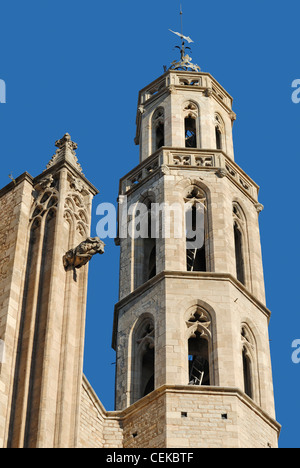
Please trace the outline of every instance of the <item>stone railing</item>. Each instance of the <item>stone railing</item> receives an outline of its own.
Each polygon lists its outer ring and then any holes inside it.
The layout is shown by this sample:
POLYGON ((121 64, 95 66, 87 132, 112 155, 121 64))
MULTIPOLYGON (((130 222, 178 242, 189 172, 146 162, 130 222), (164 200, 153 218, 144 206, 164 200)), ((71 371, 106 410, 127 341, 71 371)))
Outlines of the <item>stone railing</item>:
POLYGON ((158 172, 162 167, 166 166, 170 168, 210 170, 215 171, 219 177, 227 177, 245 193, 257 202, 259 188, 255 182, 233 161, 221 150, 215 150, 175 148, 164 147, 145 160, 138 166, 121 179, 120 184, 121 194, 124 194, 133 189, 154 174, 158 172))

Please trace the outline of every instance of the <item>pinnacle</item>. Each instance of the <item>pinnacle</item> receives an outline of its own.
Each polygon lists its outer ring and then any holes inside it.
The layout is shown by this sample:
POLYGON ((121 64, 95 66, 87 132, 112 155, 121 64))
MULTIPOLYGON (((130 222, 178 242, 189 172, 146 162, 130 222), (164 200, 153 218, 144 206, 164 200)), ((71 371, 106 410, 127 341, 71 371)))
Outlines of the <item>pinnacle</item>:
POLYGON ((55 142, 55 146, 58 148, 50 161, 47 166, 47 170, 48 169, 59 162, 64 161, 68 162, 72 165, 82 174, 82 169, 80 165, 76 156, 76 152, 75 151, 78 147, 77 143, 73 142, 69 133, 65 133, 63 137, 55 142))

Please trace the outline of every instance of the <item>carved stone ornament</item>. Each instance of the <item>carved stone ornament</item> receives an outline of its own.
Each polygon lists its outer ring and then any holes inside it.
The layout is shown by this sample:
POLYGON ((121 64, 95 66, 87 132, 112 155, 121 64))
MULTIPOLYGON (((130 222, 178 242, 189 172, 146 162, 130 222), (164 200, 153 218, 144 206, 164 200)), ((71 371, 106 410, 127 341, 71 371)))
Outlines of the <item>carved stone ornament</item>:
POLYGON ((182 53, 181 56, 181 60, 179 61, 173 61, 170 68, 172 70, 180 70, 191 71, 200 72, 201 70, 199 66, 191 62, 192 58, 187 54, 182 53))
POLYGON ((51 187, 54 181, 54 179, 52 175, 50 174, 44 178, 37 183, 34 188, 37 192, 41 192, 51 187))
POLYGON ((60 162, 65 161, 69 163, 75 167, 82 174, 82 168, 77 159, 75 150, 77 149, 77 144, 71 140, 71 137, 67 132, 61 139, 56 141, 55 145, 57 148, 56 152, 51 159, 47 166, 47 169, 60 162))
POLYGON ((170 175, 171 171, 169 167, 166 165, 162 165, 161 168, 161 173, 164 175, 170 175))
POLYGON ((63 137, 55 142, 55 146, 59 149, 61 149, 67 146, 69 150, 71 150, 75 155, 75 151, 78 147, 78 145, 71 140, 71 137, 67 132, 63 137))
POLYGON ((227 176, 228 172, 226 168, 220 168, 216 171, 216 175, 220 178, 223 178, 227 176))
POLYGON ((258 203, 256 203, 255 206, 257 212, 260 213, 262 210, 263 212, 264 206, 262 204, 258 203))
POLYGON ((73 177, 70 183, 70 187, 76 191, 80 192, 80 193, 84 190, 84 186, 81 180, 78 178, 73 177))
POLYGON ((232 121, 235 121, 237 117, 236 113, 232 111, 229 113, 229 115, 232 121))
POLYGON ((63 263, 66 270, 70 268, 74 269, 78 269, 87 264, 91 260, 94 255, 99 254, 103 254, 105 245, 103 241, 102 241, 97 237, 93 238, 89 237, 77 247, 68 251, 63 258, 63 263))
POLYGON ((213 93, 213 92, 212 88, 208 87, 208 89, 207 87, 204 93, 206 97, 211 97, 213 93))

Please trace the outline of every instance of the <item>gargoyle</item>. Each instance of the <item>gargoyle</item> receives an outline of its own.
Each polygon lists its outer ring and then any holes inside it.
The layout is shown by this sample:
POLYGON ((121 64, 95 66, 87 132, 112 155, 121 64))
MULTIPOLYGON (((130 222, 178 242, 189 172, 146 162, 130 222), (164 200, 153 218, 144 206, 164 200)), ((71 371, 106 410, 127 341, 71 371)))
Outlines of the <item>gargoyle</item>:
POLYGON ((102 241, 97 237, 93 238, 89 237, 77 247, 68 251, 63 258, 63 263, 66 270, 70 268, 74 269, 78 269, 87 264, 91 260, 94 255, 99 254, 103 254, 105 245, 103 241, 102 241))

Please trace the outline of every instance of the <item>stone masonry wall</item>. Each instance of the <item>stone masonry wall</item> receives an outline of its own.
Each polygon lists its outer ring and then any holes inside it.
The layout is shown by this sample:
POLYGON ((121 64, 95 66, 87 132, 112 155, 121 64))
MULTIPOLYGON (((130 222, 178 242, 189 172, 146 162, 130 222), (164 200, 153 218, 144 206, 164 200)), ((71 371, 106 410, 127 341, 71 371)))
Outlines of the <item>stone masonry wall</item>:
POLYGON ((22 290, 24 278, 24 259, 26 258, 27 246, 27 234, 29 214, 32 201, 32 179, 29 174, 25 173, 14 182, 0 190, 0 340, 4 341, 5 351, 4 361, 0 364, 0 447, 5 447, 9 420, 9 412, 11 400, 16 349, 16 335, 19 325, 19 313, 20 291, 22 290))
POLYGON ((114 418, 109 412, 106 411, 94 392, 87 379, 83 377, 82 391, 81 396, 80 423, 78 444, 79 448, 122 448, 123 438, 121 422, 116 413, 114 418))
POLYGON ((79 448, 188 448, 192 449, 201 448, 277 448, 280 425, 263 411, 249 398, 236 388, 182 386, 163 386, 143 398, 123 411, 106 412, 93 390, 84 377, 81 405, 79 448))
POLYGON ((167 448, 276 448, 278 443, 278 424, 270 418, 247 397, 235 389, 230 388, 204 387, 200 388, 192 387, 174 388, 167 390, 166 406, 167 448))

